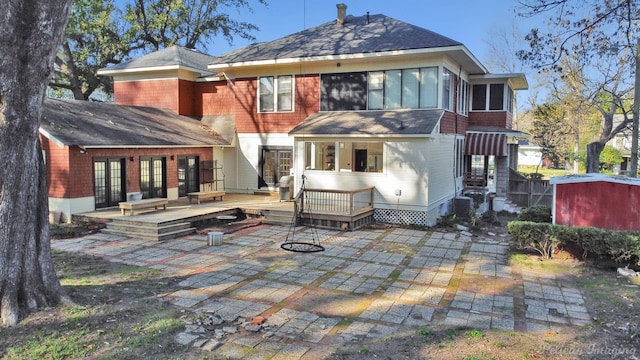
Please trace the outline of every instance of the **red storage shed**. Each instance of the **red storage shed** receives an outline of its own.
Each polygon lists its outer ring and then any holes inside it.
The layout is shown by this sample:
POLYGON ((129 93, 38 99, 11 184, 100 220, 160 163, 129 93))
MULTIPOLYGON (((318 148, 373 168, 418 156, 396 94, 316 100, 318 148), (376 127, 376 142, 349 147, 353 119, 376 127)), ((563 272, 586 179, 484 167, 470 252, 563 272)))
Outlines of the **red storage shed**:
POLYGON ((553 187, 553 220, 554 224, 570 226, 590 226, 613 230, 640 231, 640 179, 618 176, 613 176, 601 174, 581 174, 550 178, 550 183, 553 187))

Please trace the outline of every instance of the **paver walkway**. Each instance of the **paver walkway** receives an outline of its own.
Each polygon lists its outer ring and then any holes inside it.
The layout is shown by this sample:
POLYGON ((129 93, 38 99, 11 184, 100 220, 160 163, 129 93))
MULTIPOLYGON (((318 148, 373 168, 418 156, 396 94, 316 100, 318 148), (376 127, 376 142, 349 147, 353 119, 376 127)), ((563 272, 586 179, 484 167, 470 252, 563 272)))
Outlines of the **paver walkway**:
POLYGON ((291 252, 280 249, 289 229, 281 226, 260 226, 225 236, 221 246, 207 246, 205 235, 195 235, 158 243, 104 234, 94 234, 75 239, 52 241, 53 249, 79 252, 104 257, 111 261, 162 270, 171 275, 184 277, 181 290, 164 295, 164 299, 178 306, 210 317, 223 327, 210 335, 196 323, 176 337, 177 341, 232 358, 279 359, 320 359, 345 343, 364 338, 384 337, 404 330, 435 324, 512 331, 549 331, 561 326, 582 326, 590 323, 590 318, 580 290, 563 285, 563 279, 541 276, 535 272, 509 267, 507 258, 508 246, 505 235, 485 237, 463 232, 441 232, 395 228, 346 232, 297 229, 294 241, 311 241, 314 233, 326 251, 314 253, 291 252), (264 324, 250 323, 257 318, 265 317, 264 324))

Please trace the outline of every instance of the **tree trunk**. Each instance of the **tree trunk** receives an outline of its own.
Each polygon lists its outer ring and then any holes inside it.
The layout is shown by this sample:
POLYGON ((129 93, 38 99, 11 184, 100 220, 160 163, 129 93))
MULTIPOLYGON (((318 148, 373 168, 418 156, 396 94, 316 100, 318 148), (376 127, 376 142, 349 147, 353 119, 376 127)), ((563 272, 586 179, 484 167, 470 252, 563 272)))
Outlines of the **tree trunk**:
POLYGON ((579 152, 580 146, 579 142, 580 138, 579 133, 578 131, 574 131, 574 140, 573 157, 574 155, 573 164, 573 173, 578 175, 579 171, 579 162, 580 164, 579 157, 579 152))
POLYGON ((604 148, 604 144, 600 142, 592 142, 587 144, 586 173, 599 173, 600 168, 599 167, 599 158, 601 153, 604 148))
POLYGON ((44 163, 38 137, 43 99, 57 48, 61 41, 68 18, 71 0, 2 0, 0 19, 0 118, 0 318, 4 325, 14 325, 21 319, 20 309, 25 307, 31 310, 53 305, 68 300, 56 276, 50 252, 50 236, 48 220, 48 193, 44 163))

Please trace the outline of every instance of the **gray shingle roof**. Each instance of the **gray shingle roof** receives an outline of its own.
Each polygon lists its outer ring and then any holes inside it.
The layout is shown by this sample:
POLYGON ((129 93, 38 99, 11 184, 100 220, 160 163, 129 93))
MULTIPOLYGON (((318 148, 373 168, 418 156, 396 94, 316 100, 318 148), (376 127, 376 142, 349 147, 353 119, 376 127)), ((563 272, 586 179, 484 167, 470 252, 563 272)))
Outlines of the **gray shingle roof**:
POLYGON ((200 72, 200 74, 211 74, 207 67, 215 58, 212 56, 198 52, 194 50, 179 46, 171 46, 171 47, 147 54, 138 58, 108 67, 99 70, 99 73, 137 69, 171 66, 177 66, 181 68, 193 71, 200 72))
POLYGON ((228 141, 200 122, 185 116, 180 116, 168 110, 149 107, 138 107, 83 101, 52 99, 46 99, 44 103, 43 114, 40 126, 41 131, 47 136, 70 146, 101 147, 165 146, 206 146, 229 145, 228 141))
POLYGON ((344 111, 322 112, 311 115, 289 132, 289 135, 428 135, 432 133, 442 117, 444 110, 438 109, 415 109, 411 110, 367 111, 344 111))
POLYGON ((270 42, 259 43, 228 52, 217 57, 210 64, 218 64, 300 57, 340 55, 382 52, 387 51, 459 46, 461 43, 426 29, 400 21, 381 14, 369 16, 369 23, 366 16, 347 16, 343 25, 338 25, 335 20, 270 42))

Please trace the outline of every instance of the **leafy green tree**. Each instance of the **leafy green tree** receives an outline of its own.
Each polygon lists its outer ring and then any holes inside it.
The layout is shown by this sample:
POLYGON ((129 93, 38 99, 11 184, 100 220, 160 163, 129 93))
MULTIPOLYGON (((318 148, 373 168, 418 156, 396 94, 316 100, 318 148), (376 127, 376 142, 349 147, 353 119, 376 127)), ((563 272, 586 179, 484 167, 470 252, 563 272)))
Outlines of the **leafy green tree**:
POLYGON ((123 32, 125 26, 122 22, 122 13, 116 6, 113 0, 75 0, 69 22, 65 33, 66 37, 57 55, 54 76, 50 82, 50 87, 62 95, 65 91, 71 92, 75 100, 87 100, 98 89, 108 93, 112 91, 111 77, 102 78, 97 75, 98 69, 123 61, 130 51, 134 48, 123 32))
MULTIPOLYGON (((533 142, 541 147, 542 159, 548 159, 552 161, 557 168, 561 159, 565 156, 562 150, 564 147, 564 138, 567 133, 566 116, 566 112, 564 108, 558 104, 544 104, 536 107, 533 111, 534 119, 530 130, 533 138, 533 142)), ((538 170, 539 164, 536 168, 536 173, 538 170)))
POLYGON ((601 113, 603 119, 600 133, 596 140, 587 145, 587 172, 599 172, 599 155, 606 143, 631 123, 629 103, 629 97, 633 89, 632 78, 635 45, 639 32, 640 4, 635 1, 567 0, 520 0, 522 16, 541 16, 548 15, 547 21, 548 29, 533 28, 525 38, 529 43, 529 49, 519 51, 518 55, 523 61, 543 71, 554 72, 559 80, 568 74, 574 77, 572 83, 574 92, 601 113), (613 117, 615 113, 625 114, 625 120, 618 126, 613 126, 613 117), (573 64, 571 69, 566 69, 566 64, 573 64), (619 51, 613 53, 614 48, 619 51))
POLYGON ((611 171, 615 165, 620 165, 623 160, 623 156, 621 151, 611 146, 606 145, 600 154, 600 159, 599 157, 600 165, 601 169, 604 170, 611 171))
MULTIPOLYGON (((111 94, 112 86, 110 77, 98 77, 96 73, 98 69, 127 60, 133 55, 135 56, 175 45, 179 45, 194 49, 200 47, 204 52, 208 41, 219 35, 231 44, 235 37, 254 40, 252 33, 258 29, 255 25, 234 20, 230 14, 231 10, 237 9, 252 11, 251 0, 133 0, 123 3, 112 0, 76 0, 73 6, 72 14, 66 34, 66 39, 61 47, 56 60, 55 76, 49 85, 54 89, 69 91, 76 100, 88 100, 97 89, 111 94)), ((265 5, 267 0, 256 0, 252 2, 265 5)))

